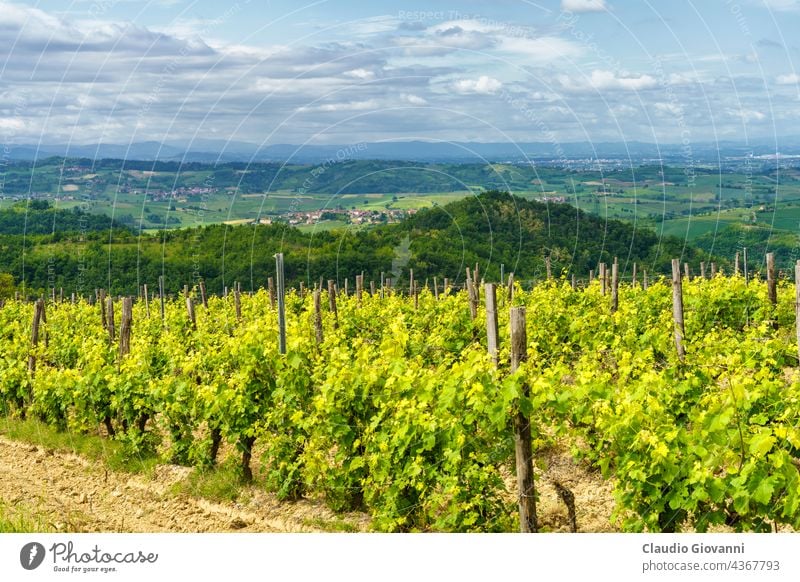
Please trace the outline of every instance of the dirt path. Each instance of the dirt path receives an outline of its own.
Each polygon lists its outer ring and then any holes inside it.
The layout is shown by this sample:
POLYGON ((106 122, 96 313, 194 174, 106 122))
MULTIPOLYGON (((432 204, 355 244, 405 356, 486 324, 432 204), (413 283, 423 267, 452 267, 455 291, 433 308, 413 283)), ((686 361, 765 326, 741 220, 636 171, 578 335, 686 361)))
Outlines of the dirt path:
MULTIPOLYGON (((12 513, 16 510, 22 515, 33 515, 36 522, 56 531, 83 532, 281 532, 322 531, 318 524, 343 522, 321 504, 306 500, 295 503, 282 503, 256 488, 248 488, 245 492, 246 503, 220 503, 170 493, 171 486, 189 475, 190 468, 165 465, 156 467, 154 478, 107 470, 102 464, 90 462, 74 454, 48 450, 29 444, 0 438, 0 498, 12 513)), ((363 530, 367 527, 367 516, 354 516, 345 520, 352 529, 363 530)))

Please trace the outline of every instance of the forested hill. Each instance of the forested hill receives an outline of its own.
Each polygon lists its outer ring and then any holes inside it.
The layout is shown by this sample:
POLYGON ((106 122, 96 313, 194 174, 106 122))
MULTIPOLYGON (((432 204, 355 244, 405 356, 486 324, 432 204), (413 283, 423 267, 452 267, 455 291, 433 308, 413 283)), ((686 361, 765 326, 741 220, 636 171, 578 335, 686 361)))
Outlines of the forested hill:
POLYGON ((321 278, 338 280, 342 286, 348 277, 352 288, 355 275, 364 272, 366 281, 378 281, 381 272, 403 284, 411 267, 420 281, 437 276, 458 283, 464 280, 465 268, 478 262, 487 281, 499 278, 501 264, 524 280, 542 277, 545 257, 550 256, 554 274, 575 273, 582 278, 601 261, 609 262, 619 256, 623 277, 635 262, 652 273, 665 272, 672 257, 681 257, 695 266, 701 259, 700 252, 673 238, 658 238, 652 231, 614 220, 606 221, 565 204, 541 204, 498 192, 488 192, 444 206, 422 211, 403 222, 372 229, 316 232, 308 235, 286 225, 252 226, 213 225, 194 229, 166 231, 158 235, 137 235, 125 230, 114 230, 114 235, 82 244, 76 236, 27 237, 1 236, 0 272, 11 273, 18 284, 24 274, 27 288, 42 289, 52 285, 86 293, 101 287, 115 294, 135 293, 138 285, 149 283, 152 288, 162 273, 170 293, 204 278, 210 292, 217 293, 239 280, 245 289, 262 286, 274 272, 274 252, 284 252, 287 285, 312 284, 321 278))
POLYGON ((49 201, 43 200, 32 200, 28 202, 19 202, 8 208, 0 209, 0 235, 36 235, 106 231, 110 228, 124 228, 121 224, 104 215, 93 214, 84 212, 77 208, 69 209, 60 209, 53 207, 49 201))

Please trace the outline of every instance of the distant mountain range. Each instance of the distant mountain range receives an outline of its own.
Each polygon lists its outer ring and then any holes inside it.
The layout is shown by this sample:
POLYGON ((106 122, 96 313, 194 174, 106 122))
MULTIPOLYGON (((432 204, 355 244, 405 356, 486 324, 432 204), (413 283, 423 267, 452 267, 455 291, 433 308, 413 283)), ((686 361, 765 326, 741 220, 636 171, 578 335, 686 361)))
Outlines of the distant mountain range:
POLYGON ((252 143, 202 139, 189 142, 138 142, 130 144, 74 144, 22 145, 6 144, 6 159, 31 161, 55 156, 62 157, 98 159, 123 159, 198 162, 256 161, 261 162, 322 163, 327 160, 360 159, 417 161, 424 162, 523 162, 529 160, 545 161, 551 163, 602 159, 640 162, 650 160, 661 160, 673 164, 695 164, 714 163, 750 155, 759 156, 800 156, 800 137, 785 137, 777 141, 764 139, 752 141, 748 144, 733 141, 692 143, 687 146, 680 144, 657 144, 641 142, 575 142, 556 144, 546 142, 510 143, 396 141, 327 145, 256 144, 252 143))

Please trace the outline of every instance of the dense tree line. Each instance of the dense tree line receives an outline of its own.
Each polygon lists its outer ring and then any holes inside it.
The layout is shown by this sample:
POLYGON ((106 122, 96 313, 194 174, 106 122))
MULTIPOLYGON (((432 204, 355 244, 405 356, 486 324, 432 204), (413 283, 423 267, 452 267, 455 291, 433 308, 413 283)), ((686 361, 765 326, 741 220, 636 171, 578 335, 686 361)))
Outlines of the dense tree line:
POLYGON ((36 290, 54 286, 86 293, 102 287, 116 294, 135 293, 139 284, 148 283, 153 287, 162 274, 169 291, 173 292, 204 279, 210 292, 217 293, 239 280, 245 289, 263 286, 274 271, 274 253, 284 252, 287 285, 313 284, 320 279, 336 279, 341 286, 348 277, 352 287, 354 276, 364 271, 366 280, 379 281, 381 271, 403 285, 412 267, 418 280, 449 277, 454 284, 463 281, 466 267, 479 263, 486 280, 498 280, 501 264, 524 280, 544 277, 545 257, 551 257, 553 274, 576 273, 583 278, 600 262, 619 257, 623 271, 629 272, 634 261, 651 272, 665 272, 672 257, 680 257, 695 265, 707 255, 675 238, 659 238, 650 230, 614 220, 605 220, 565 204, 545 205, 498 192, 489 192, 440 207, 424 210, 401 223, 363 230, 324 231, 307 234, 285 225, 234 226, 214 225, 193 229, 167 230, 155 235, 137 235, 125 229, 101 232, 81 243, 76 235, 59 233, 26 238, 6 235, 0 238, 0 272, 12 273, 18 284, 24 277, 26 288, 36 290))

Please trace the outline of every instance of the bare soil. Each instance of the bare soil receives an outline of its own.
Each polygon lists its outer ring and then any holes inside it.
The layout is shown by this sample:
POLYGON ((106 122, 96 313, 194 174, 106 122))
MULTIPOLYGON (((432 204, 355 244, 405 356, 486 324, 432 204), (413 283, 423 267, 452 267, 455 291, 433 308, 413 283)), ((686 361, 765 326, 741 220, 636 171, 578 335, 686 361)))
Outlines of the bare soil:
POLYGON ((111 471, 99 463, 92 463, 74 454, 50 450, 0 437, 0 497, 13 513, 16 507, 21 513, 34 516, 34 520, 49 529, 72 532, 310 532, 331 530, 325 525, 346 523, 349 529, 364 531, 368 526, 368 515, 337 516, 320 503, 304 500, 293 503, 280 502, 268 494, 253 487, 246 487, 241 496, 246 502, 216 502, 170 492, 174 484, 188 477, 191 469, 172 465, 159 465, 152 476, 111 471))

